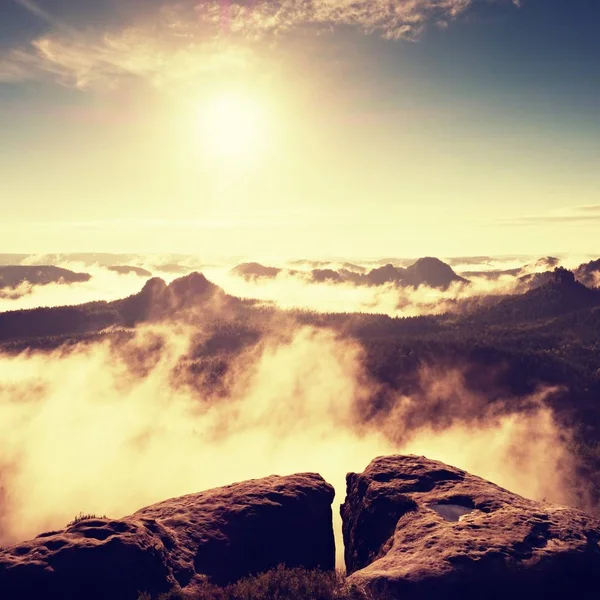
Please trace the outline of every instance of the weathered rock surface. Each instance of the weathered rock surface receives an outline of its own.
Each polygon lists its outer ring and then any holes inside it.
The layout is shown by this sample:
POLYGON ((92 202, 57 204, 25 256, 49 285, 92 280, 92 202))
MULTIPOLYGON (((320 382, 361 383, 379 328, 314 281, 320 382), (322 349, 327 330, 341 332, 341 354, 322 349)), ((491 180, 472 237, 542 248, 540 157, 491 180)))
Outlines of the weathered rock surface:
POLYGON ((528 500, 482 479, 439 462, 413 456, 390 456, 375 459, 364 472, 347 476, 347 497, 341 508, 346 561, 350 582, 378 596, 408 600, 418 599, 489 598, 596 598, 600 581, 600 521, 575 509, 528 500))
POLYGON ((140 591, 147 591, 154 595, 175 588, 193 592, 196 585, 206 579, 219 584, 225 584, 247 575, 265 571, 282 564, 312 568, 333 569, 335 558, 331 505, 334 495, 334 489, 317 474, 301 474, 285 477, 272 476, 172 499, 140 510, 120 520, 100 519, 84 520, 59 532, 50 532, 11 548, 0 550, 0 597, 4 600, 35 598, 69 600, 136 600, 140 591))

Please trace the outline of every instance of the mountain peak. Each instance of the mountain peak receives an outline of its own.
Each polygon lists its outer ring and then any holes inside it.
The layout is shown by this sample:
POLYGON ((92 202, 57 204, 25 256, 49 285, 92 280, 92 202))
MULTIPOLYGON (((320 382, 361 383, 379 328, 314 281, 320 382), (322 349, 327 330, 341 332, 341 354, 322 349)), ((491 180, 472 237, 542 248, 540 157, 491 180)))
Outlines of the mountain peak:
POLYGON ((553 270, 551 283, 554 285, 571 286, 576 285, 580 285, 582 284, 577 284, 574 273, 562 267, 558 267, 553 270))
POLYGON ((419 259, 412 265, 406 269, 405 284, 417 287, 421 285, 426 285, 430 287, 445 289, 450 285, 455 282, 467 283, 467 280, 457 275, 454 271, 451 266, 434 257, 424 257, 419 259))
POLYGON ((160 293, 167 289, 167 285, 165 281, 158 277, 153 277, 146 281, 139 294, 145 296, 154 295, 160 293))
POLYGON ((384 266, 371 270, 366 276, 368 282, 373 285, 381 285, 392 282, 397 282, 402 279, 404 270, 395 268, 390 262, 384 266))
POLYGON ((168 289, 178 297, 184 296, 188 297, 202 295, 216 290, 217 286, 211 282, 201 273, 197 272, 193 272, 185 276, 175 279, 169 284, 168 289))

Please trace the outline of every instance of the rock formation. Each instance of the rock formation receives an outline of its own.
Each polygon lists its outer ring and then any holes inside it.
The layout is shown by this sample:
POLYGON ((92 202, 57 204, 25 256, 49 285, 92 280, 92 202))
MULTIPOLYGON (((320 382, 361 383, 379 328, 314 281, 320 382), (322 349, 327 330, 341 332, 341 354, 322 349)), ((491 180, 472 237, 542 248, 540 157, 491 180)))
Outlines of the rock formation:
POLYGON ((231 270, 232 274, 248 280, 252 280, 264 278, 270 278, 268 279, 276 278, 281 273, 282 269, 275 267, 265 266, 255 262, 248 263, 243 263, 238 265, 231 270))
POLYGON ((4 600, 36 598, 47 600, 136 600, 139 592, 146 591, 154 595, 175 588, 190 592, 204 580, 219 584, 226 584, 247 575, 263 572, 282 564, 293 567, 333 569, 335 557, 331 505, 334 495, 334 489, 317 474, 300 474, 286 477, 275 476, 249 481, 169 500, 140 510, 124 519, 86 519, 71 525, 62 531, 45 533, 30 541, 0 551, 0 597, 4 600))
POLYGON ((469 283, 466 279, 457 275, 449 265, 436 258, 430 257, 426 257, 418 260, 412 265, 406 268, 403 278, 403 284, 410 286, 417 287, 424 285, 434 288, 446 289, 453 283, 469 283))
POLYGON ((439 462, 413 456, 391 456, 375 459, 362 474, 351 473, 347 477, 347 497, 341 508, 346 562, 350 582, 378 597, 412 600, 420 599, 531 598, 595 597, 600 566, 600 521, 574 509, 528 500, 477 477, 439 462))
MULTIPOLYGON (((525 499, 494 484, 443 463, 413 456, 392 456, 375 459, 363 473, 347 475, 347 497, 341 508, 348 582, 370 600, 473 600, 482 598, 520 600, 535 598, 557 600, 572 596, 585 600, 595 598, 600 564, 600 521, 575 509, 525 499)), ((154 596, 173 589, 192 596, 207 582, 223 585, 279 566, 332 570, 335 556, 331 507, 334 489, 315 473, 248 481, 160 502, 121 519, 91 518, 72 523, 65 530, 46 533, 0 552, 0 597, 4 600, 39 598, 46 600, 136 600, 141 591, 154 596)))

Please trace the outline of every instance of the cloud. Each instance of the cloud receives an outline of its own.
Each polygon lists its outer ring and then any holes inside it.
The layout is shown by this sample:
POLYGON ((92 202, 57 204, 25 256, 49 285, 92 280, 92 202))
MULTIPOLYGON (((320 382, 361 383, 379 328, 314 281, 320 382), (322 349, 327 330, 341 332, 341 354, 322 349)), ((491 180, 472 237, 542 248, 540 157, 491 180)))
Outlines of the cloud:
POLYGON ((25 282, 16 288, 10 288, 0 289, 0 312, 30 309, 40 307, 50 307, 80 304, 89 302, 117 300, 139 292, 145 279, 134 274, 119 274, 97 265, 85 265, 81 263, 62 261, 59 266, 78 272, 85 272, 91 274, 91 279, 85 282, 65 283, 51 283, 44 285, 33 285, 25 282))
POLYGON ((68 26, 48 12, 37 3, 32 0, 14 0, 14 2, 22 7, 36 17, 48 23, 57 29, 69 32, 73 31, 68 26))
MULTIPOLYGON (((0 81, 50 77, 65 85, 87 88, 97 84, 113 85, 127 76, 140 77, 157 86, 166 86, 175 81, 181 81, 218 68, 244 65, 254 57, 251 49, 254 42, 275 40, 294 29, 305 27, 317 30, 325 30, 341 25, 355 28, 367 34, 376 34, 388 39, 416 39, 428 23, 446 23, 466 12, 477 0, 267 0, 245 4, 238 2, 225 3, 205 0, 197 3, 187 2, 163 6, 157 13, 125 28, 108 31, 86 31, 85 35, 56 25, 54 31, 31 42, 30 46, 15 49, 0 57, 0 81)), ((53 22, 52 16, 30 0, 18 0, 23 6, 46 21, 53 22)), ((511 4, 510 0, 493 0, 498 3, 511 4)))
MULTIPOLYGON (((393 317, 412 317, 426 315, 440 315, 446 313, 458 313, 468 308, 473 308, 475 303, 484 303, 489 295, 515 294, 524 291, 516 275, 502 275, 495 278, 480 276, 469 278, 470 284, 454 283, 446 291, 422 285, 417 288, 399 286, 391 283, 378 286, 358 285, 351 282, 318 282, 311 279, 309 271, 280 272, 275 278, 246 279, 221 267, 204 269, 205 275, 232 296, 251 298, 274 304, 281 309, 305 309, 325 313, 360 313, 383 314, 393 317)), ((329 268, 337 268, 334 263, 329 268)))
MULTIPOLYGON (((129 264, 141 267, 168 281, 193 271, 200 271, 229 294, 238 297, 255 299, 268 305, 273 304, 283 310, 303 309, 326 313, 360 313, 383 314, 393 317, 409 317, 450 313, 456 314, 488 301, 487 296, 520 293, 524 290, 517 276, 548 269, 543 263, 512 275, 505 274, 495 277, 469 275, 470 285, 455 283, 445 291, 421 285, 418 289, 390 284, 378 286, 356 285, 350 282, 339 283, 314 281, 311 277, 312 264, 303 265, 295 264, 292 272, 283 271, 275 278, 247 280, 232 273, 231 269, 237 262, 230 259, 214 257, 207 263, 207 257, 168 255, 140 255, 109 258, 92 255, 86 263, 81 255, 45 255, 28 257, 22 264, 53 264, 73 271, 90 273, 92 277, 90 281, 81 283, 32 286, 25 284, 19 289, 4 290, 5 294, 0 294, 0 312, 46 306, 62 306, 102 300, 111 301, 139 292, 144 280, 136 275, 121 275, 110 271, 102 266, 102 258, 108 264, 129 264)), ((585 261, 582 256, 560 261, 563 266, 576 266, 585 261)), ((347 267, 347 263, 326 263, 326 268, 338 269, 347 267)), ((379 264, 358 261, 359 267, 368 270, 379 264)), ((161 227, 163 222, 154 223, 142 221, 140 226, 161 227)), ((486 265, 489 269, 504 267, 503 263, 492 262, 486 265)), ((477 270, 479 266, 471 263, 468 268, 477 270)), ((523 262, 509 264, 523 268, 523 262)), ((273 265, 268 259, 264 264, 273 265)))
POLYGON ((579 223, 594 223, 600 220, 600 205, 585 205, 574 207, 564 208, 548 214, 533 215, 518 217, 499 218, 495 221, 499 224, 509 226, 534 226, 542 224, 579 223))

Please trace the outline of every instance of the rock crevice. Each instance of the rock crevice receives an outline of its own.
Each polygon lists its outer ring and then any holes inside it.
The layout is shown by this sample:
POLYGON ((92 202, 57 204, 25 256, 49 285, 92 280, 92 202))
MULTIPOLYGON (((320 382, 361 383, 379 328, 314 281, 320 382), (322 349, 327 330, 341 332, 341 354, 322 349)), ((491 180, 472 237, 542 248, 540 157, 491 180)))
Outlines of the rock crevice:
POLYGON ((464 598, 561 598, 572 593, 577 582, 577 598, 592 598, 600 565, 600 550, 594 540, 600 539, 600 521, 575 509, 528 500, 480 478, 438 462, 415 456, 390 456, 374 459, 363 473, 347 475, 347 497, 341 508, 346 559, 350 582, 376 596, 399 598, 403 600, 464 598))

